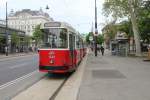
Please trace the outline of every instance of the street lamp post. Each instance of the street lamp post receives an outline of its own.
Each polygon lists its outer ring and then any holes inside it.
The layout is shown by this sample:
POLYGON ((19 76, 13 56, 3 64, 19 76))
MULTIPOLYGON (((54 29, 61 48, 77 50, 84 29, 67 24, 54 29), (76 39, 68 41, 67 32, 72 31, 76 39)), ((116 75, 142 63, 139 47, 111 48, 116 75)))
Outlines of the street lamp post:
POLYGON ((7 33, 8 26, 8 22, 7 9, 7 1, 6 4, 6 25, 5 30, 6 38, 5 51, 6 56, 8 56, 8 31, 7 33))
POLYGON ((97 11, 96 0, 95 1, 95 56, 97 56, 97 36, 98 32, 97 25, 97 11))

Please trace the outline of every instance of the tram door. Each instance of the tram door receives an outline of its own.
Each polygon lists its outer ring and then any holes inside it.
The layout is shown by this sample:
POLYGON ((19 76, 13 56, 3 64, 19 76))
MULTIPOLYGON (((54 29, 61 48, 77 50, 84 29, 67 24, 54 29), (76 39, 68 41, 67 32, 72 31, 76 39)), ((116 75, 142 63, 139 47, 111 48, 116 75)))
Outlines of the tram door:
POLYGON ((75 47, 75 36, 73 34, 69 34, 69 47, 71 54, 71 58, 70 56, 71 62, 71 64, 74 68, 74 63, 75 51, 74 53, 75 47))

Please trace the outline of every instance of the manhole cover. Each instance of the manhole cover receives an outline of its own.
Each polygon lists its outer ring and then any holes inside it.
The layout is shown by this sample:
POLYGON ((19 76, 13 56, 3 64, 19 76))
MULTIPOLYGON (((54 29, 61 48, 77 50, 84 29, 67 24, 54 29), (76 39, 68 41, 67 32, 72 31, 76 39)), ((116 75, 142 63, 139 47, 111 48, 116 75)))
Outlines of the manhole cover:
POLYGON ((109 79, 121 79, 119 78, 123 79, 121 78, 126 78, 120 71, 112 69, 106 69, 108 70, 104 69, 100 69, 102 70, 94 70, 92 71, 92 75, 94 78, 98 78, 109 79))

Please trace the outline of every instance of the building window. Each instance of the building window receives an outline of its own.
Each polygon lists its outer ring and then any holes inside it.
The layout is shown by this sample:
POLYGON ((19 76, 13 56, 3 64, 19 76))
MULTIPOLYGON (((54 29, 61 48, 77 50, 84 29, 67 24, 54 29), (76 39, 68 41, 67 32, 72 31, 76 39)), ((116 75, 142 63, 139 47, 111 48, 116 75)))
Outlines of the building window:
POLYGON ((35 26, 32 26, 32 30, 34 27, 35 26))
POLYGON ((28 25, 28 29, 30 29, 30 25, 28 25))

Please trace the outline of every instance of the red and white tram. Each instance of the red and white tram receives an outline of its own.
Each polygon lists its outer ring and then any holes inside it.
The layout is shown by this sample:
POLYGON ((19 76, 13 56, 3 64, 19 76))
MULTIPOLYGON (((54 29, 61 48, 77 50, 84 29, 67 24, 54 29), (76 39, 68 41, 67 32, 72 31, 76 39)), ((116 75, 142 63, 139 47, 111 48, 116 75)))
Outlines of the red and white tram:
POLYGON ((41 48, 39 48, 39 70, 43 72, 56 73, 65 73, 75 71, 78 65, 81 61, 85 54, 85 50, 83 45, 83 41, 80 37, 79 33, 76 30, 66 23, 58 22, 49 22, 42 25, 41 29, 43 33, 43 42, 41 48))

